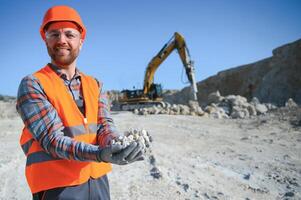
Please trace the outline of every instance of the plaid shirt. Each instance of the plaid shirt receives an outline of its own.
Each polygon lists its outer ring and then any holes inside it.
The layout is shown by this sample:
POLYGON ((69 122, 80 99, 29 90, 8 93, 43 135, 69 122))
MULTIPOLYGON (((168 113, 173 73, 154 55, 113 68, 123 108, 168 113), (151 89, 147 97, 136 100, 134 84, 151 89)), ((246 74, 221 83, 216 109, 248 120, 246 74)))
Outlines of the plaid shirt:
MULTIPOLYGON (((21 82, 18 91, 17 103, 16 107, 25 125, 33 135, 34 139, 38 141, 42 148, 51 155, 56 158, 60 158, 84 161, 97 161, 96 155, 99 151, 99 147, 103 147, 109 144, 111 140, 119 135, 116 130, 114 123, 111 117, 106 96, 100 91, 98 106, 97 140, 100 145, 94 145, 76 141, 68 136, 64 136, 63 130, 64 128, 63 124, 57 112, 53 106, 49 101, 38 79, 32 75, 27 75, 21 82)), ((66 75, 61 72, 56 66, 49 64, 52 69, 59 75, 82 113, 84 113, 84 102, 82 97, 81 82, 81 75, 77 69, 74 77, 68 81, 66 75)))

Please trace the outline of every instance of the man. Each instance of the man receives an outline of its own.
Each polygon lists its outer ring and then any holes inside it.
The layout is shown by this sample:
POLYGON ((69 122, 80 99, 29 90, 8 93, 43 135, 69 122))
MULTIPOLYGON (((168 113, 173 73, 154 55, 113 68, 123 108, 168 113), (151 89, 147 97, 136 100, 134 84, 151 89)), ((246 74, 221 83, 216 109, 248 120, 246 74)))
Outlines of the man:
POLYGON ((67 6, 55 6, 46 11, 40 31, 42 37, 45 43, 52 62, 33 74, 25 77, 20 84, 18 94, 17 109, 25 125, 20 140, 21 146, 27 158, 26 167, 26 179, 33 195, 33 200, 61 199, 78 199, 82 200, 89 199, 110 199, 109 186, 106 174, 111 170, 111 163, 120 165, 124 165, 144 158, 142 144, 135 142, 126 147, 116 144, 112 144, 112 140, 119 136, 110 117, 106 98, 100 93, 102 85, 93 78, 82 73, 77 69, 76 61, 83 44, 86 34, 86 29, 78 13, 73 9, 67 6))

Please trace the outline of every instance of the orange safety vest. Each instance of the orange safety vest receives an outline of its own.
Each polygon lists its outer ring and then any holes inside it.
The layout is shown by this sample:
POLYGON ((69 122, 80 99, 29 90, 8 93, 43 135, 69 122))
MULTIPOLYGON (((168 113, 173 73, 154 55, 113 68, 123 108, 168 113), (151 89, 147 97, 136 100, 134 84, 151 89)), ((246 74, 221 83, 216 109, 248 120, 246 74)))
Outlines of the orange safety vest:
MULTIPOLYGON (((33 137, 29 130, 25 126, 20 139, 20 144, 27 158, 26 167, 26 178, 32 193, 33 193, 59 187, 78 185, 87 181, 90 177, 95 178, 99 178, 112 170, 111 164, 102 162, 85 162, 55 158, 43 150, 38 142, 33 137)), ((86 117, 81 113, 60 77, 48 66, 45 67, 33 74, 40 82, 49 100, 56 110, 65 128, 63 131, 65 135, 70 137, 77 141, 81 141, 86 143, 98 145, 96 135, 97 127, 99 87, 95 79, 89 76, 81 74, 81 80, 85 107, 86 117)))

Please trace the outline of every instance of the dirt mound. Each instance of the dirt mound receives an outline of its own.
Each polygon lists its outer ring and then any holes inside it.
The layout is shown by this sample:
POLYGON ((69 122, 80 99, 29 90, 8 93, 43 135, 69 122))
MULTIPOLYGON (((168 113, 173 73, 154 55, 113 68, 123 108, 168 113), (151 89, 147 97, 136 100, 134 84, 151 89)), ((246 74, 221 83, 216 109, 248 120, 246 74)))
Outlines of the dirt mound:
POLYGON ((0 93, 0 101, 7 102, 15 101, 16 99, 16 97, 5 95, 1 95, 0 93))
POLYGON ((0 101, 0 119, 10 118, 10 119, 14 118, 18 116, 18 114, 16 110, 16 106, 15 108, 16 103, 14 99, 13 101, 9 101, 5 102, 6 101, 0 101))

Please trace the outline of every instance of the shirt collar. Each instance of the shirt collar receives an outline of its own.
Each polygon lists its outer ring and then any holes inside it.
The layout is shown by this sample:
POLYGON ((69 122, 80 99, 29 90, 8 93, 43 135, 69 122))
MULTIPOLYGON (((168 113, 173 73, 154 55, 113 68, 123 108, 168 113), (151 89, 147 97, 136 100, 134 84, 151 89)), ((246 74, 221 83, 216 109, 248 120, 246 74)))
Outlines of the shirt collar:
MULTIPOLYGON (((67 75, 63 73, 61 69, 57 66, 51 63, 48 63, 48 64, 50 67, 57 75, 65 80, 67 79, 66 76, 67 75)), ((76 68, 75 71, 75 73, 73 77, 72 78, 72 79, 76 79, 80 78, 81 75, 79 70, 76 68)))

